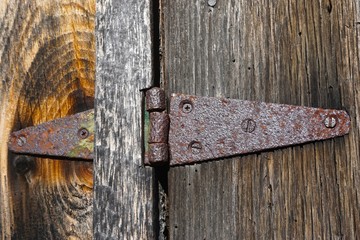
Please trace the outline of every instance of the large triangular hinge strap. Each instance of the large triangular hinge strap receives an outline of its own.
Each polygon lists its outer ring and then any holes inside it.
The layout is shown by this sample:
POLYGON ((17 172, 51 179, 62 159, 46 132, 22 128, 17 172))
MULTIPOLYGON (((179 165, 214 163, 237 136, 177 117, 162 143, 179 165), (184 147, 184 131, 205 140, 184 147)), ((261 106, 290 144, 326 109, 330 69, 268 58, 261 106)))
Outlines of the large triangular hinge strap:
MULTIPOLYGON (((279 104, 210 97, 203 97, 179 94, 173 94, 170 99, 169 106, 169 113, 166 112, 167 104, 164 90, 158 88, 152 88, 146 92, 144 117, 143 121, 144 149, 144 165, 180 165, 197 163, 203 161, 247 153, 255 152, 341 136, 347 134, 350 128, 350 118, 346 111, 279 104)), ((83 159, 92 159, 94 155, 94 110, 89 110, 84 112, 47 122, 12 133, 9 142, 9 149, 14 152, 26 154, 67 157, 83 159)))

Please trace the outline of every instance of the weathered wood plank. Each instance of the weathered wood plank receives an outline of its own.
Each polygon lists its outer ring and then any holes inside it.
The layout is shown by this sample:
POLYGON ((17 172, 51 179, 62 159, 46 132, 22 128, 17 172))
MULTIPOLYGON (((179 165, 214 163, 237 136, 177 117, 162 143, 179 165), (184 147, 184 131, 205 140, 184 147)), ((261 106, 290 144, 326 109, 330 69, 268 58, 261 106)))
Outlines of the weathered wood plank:
POLYGON ((98 0, 97 5, 96 29, 97 49, 96 82, 96 105, 95 109, 96 127, 96 143, 95 147, 96 157, 94 164, 95 183, 94 202, 94 238, 99 239, 154 239, 156 225, 155 196, 154 170, 142 166, 141 151, 141 124, 142 94, 140 90, 151 86, 153 74, 152 69, 152 56, 150 10, 150 1, 120 1, 112 0, 102 1, 98 0))
POLYGON ((0 239, 90 239, 92 235, 92 163, 61 160, 54 160, 13 155, 8 153, 7 144, 9 133, 24 127, 35 125, 49 120, 78 112, 93 107, 95 67, 95 38, 94 34, 95 12, 95 1, 72 0, 58 1, 49 0, 45 1, 0 1, 0 144, 0 239))
POLYGON ((360 238, 360 187, 360 146, 360 116, 359 27, 360 15, 359 2, 354 0, 336 1, 231 1, 199 1, 165 0, 161 2, 162 16, 163 81, 168 92, 178 92, 208 96, 217 96, 318 107, 346 109, 352 118, 352 129, 349 135, 341 138, 315 143, 198 165, 169 169, 169 234, 171 239, 305 239, 320 238, 325 239, 338 238, 353 239, 360 238))

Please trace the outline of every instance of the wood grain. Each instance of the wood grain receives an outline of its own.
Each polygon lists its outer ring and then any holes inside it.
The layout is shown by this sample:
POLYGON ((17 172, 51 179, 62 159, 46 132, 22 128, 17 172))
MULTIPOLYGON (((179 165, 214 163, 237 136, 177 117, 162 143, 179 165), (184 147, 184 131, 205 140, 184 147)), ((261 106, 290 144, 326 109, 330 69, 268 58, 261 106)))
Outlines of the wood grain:
POLYGON ((156 239, 157 223, 155 184, 154 169, 143 167, 141 145, 142 94, 140 90, 151 87, 153 80, 151 25, 150 16, 151 10, 150 1, 132 1, 100 0, 97 3, 96 32, 97 48, 96 83, 96 106, 95 110, 96 130, 94 172, 95 179, 94 200, 94 238, 99 239, 156 239))
POLYGON ((225 97, 317 107, 347 109, 353 122, 350 135, 336 139, 313 143, 192 166, 172 168, 169 172, 169 239, 355 239, 360 238, 360 163, 360 119, 360 96, 359 47, 360 9, 359 2, 354 0, 334 1, 262 1, 201 1, 163 0, 161 4, 162 28, 162 72, 164 85, 168 92, 178 92, 208 96, 225 97))
POLYGON ((75 162, 64 159, 62 160, 17 156, 7 151, 7 140, 10 132, 23 128, 92 108, 94 103, 95 49, 94 25, 95 21, 95 1, 72 0, 58 1, 1 1, 0 6, 0 151, 0 239, 90 239, 92 235, 92 162, 75 162))

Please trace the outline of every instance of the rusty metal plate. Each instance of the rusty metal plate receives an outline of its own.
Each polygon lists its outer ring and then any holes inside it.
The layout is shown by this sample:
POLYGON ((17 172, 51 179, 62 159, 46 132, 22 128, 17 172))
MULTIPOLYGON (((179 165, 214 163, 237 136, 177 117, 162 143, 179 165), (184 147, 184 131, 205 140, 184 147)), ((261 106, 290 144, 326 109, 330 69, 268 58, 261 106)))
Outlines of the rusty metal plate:
POLYGON ((190 96, 179 94, 173 94, 170 101, 170 110, 169 114, 170 120, 169 140, 170 156, 170 165, 190 164, 212 159, 254 152, 313 141, 331 138, 347 134, 350 127, 350 117, 345 111, 278 104, 218 98, 190 96))
POLYGON ((11 134, 9 144, 9 149, 14 152, 26 154, 54 156, 87 159, 93 159, 94 154, 94 110, 90 110, 83 112, 66 117, 57 119, 35 126, 26 128, 11 134))

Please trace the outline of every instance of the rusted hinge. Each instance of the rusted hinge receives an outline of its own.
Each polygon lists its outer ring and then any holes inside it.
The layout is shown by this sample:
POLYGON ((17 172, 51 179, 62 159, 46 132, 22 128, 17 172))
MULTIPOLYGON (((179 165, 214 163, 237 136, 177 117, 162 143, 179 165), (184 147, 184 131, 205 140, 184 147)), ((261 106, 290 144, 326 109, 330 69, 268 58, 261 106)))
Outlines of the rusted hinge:
MULTIPOLYGON (((146 110, 144 114, 144 165, 180 165, 189 164, 241 154, 255 152, 341 136, 347 134, 350 128, 350 118, 346 111, 340 110, 326 109, 230 99, 223 98, 203 97, 179 94, 173 94, 170 99, 168 114, 166 110, 167 103, 164 91, 159 88, 151 88, 146 93, 146 110)), ((92 159, 94 150, 94 110, 80 113, 48 122, 12 133, 9 142, 9 149, 14 152, 25 154, 66 157, 84 159, 92 159)))

